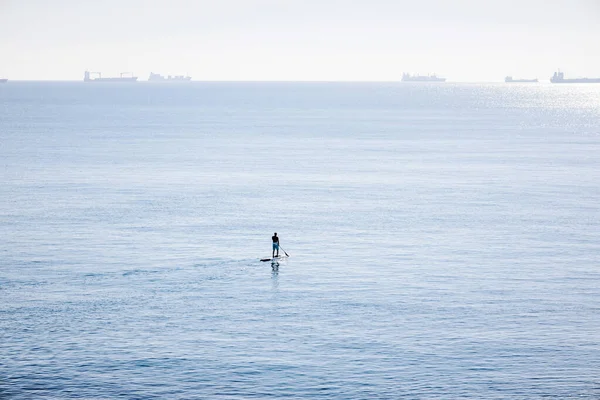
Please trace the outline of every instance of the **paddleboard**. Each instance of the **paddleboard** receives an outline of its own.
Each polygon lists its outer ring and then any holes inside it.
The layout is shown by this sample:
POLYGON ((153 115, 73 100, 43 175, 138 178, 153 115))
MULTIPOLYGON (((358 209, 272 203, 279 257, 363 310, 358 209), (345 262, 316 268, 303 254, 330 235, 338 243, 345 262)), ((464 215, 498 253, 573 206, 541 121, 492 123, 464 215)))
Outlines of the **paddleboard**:
POLYGON ((284 259, 289 258, 285 256, 275 256, 277 257, 270 258, 266 258, 260 259, 260 261, 265 262, 270 261, 274 261, 274 262, 283 260, 284 259))

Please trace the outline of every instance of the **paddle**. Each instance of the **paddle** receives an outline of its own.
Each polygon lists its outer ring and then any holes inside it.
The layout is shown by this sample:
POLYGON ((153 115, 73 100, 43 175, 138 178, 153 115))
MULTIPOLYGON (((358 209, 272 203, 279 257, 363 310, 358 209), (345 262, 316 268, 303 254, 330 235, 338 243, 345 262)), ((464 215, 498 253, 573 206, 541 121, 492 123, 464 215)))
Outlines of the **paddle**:
POLYGON ((285 252, 285 250, 280 247, 282 246, 279 246, 279 250, 280 248, 288 258, 289 256, 287 252, 285 252))

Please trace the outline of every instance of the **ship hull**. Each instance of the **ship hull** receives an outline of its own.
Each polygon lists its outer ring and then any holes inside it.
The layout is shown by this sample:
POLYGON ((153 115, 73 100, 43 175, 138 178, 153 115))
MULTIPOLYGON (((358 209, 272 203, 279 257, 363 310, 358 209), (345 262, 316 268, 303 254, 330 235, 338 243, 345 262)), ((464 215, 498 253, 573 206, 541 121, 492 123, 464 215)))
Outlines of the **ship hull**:
POLYGON ((148 79, 149 82, 187 82, 191 81, 192 78, 189 76, 178 75, 165 77, 165 76, 159 74, 151 73, 148 79))
POLYGON ((152 82, 187 82, 191 81, 191 77, 187 77, 189 78, 175 79, 171 78, 171 79, 166 78, 164 79, 150 79, 147 81, 152 82))
POLYGON ((85 81, 87 82, 136 82, 138 78, 136 77, 116 77, 112 78, 108 77, 110 78, 101 78, 89 79, 85 81))
POLYGON ((416 79, 411 78, 407 79, 402 79, 402 82, 445 82, 446 80, 445 78, 427 79, 416 79))
POLYGON ((2 78, 1 80, 0 78, 0 83, 5 83, 9 80, 6 78, 2 78))
POLYGON ((600 83, 600 78, 582 78, 580 79, 551 79, 552 84, 553 83, 600 83))
POLYGON ((507 83, 537 83, 538 81, 538 79, 508 79, 509 78, 505 79, 506 84, 507 83))

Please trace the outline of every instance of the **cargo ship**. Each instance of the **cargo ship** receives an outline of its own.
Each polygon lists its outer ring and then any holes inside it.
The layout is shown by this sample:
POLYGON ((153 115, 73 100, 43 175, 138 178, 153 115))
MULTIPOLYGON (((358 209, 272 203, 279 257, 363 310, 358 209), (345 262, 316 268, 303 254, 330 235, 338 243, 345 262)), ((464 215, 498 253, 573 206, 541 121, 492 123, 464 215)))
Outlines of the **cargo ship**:
POLYGON ((564 73, 559 71, 554 73, 550 80, 553 83, 600 83, 600 78, 585 78, 565 79, 564 77, 564 73))
POLYGON ((513 79, 512 76, 508 76, 506 77, 505 78, 505 82, 508 83, 533 83, 538 82, 538 79, 537 78, 533 79, 513 79))
POLYGON ((408 73, 403 73, 402 80, 404 82, 445 82, 447 78, 442 78, 437 76, 436 74, 423 76, 424 75, 412 75, 408 73))
POLYGON ((192 78, 190 76, 186 76, 180 75, 172 76, 170 75, 166 77, 159 74, 156 74, 151 72, 148 81, 157 82, 184 82, 191 81, 192 78))
POLYGON ((5 83, 9 80, 7 78, 0 78, 0 83, 5 83))
POLYGON ((85 71, 84 76, 84 82, 133 82, 137 81, 138 77, 133 76, 133 74, 125 72, 121 73, 119 77, 102 77, 100 72, 95 72, 85 71), (96 77, 92 77, 93 74, 96 77))

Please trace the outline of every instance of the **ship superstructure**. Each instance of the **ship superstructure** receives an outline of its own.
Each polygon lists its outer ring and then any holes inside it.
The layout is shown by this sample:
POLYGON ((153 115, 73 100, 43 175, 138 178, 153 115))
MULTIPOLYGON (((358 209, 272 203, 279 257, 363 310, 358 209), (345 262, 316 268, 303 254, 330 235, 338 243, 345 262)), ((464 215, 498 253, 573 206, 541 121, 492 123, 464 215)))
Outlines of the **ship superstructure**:
POLYGON ((138 77, 132 75, 132 73, 124 72, 120 73, 120 77, 102 77, 101 72, 95 72, 85 71, 84 76, 84 82, 133 82, 137 81, 138 77))

